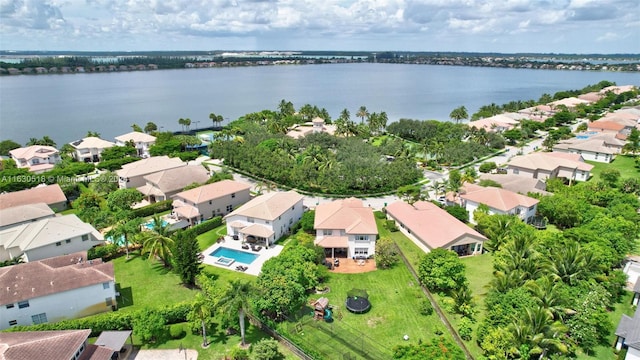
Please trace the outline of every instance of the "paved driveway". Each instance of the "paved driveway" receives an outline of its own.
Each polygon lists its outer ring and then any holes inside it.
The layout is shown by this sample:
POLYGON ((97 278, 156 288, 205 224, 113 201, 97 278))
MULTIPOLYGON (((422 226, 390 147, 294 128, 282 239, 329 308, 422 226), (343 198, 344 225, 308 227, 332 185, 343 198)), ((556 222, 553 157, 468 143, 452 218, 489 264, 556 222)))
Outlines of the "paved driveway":
POLYGON ((198 354, 196 350, 186 349, 188 350, 171 349, 173 350, 143 350, 135 349, 129 357, 130 360, 193 360, 197 360, 198 354))

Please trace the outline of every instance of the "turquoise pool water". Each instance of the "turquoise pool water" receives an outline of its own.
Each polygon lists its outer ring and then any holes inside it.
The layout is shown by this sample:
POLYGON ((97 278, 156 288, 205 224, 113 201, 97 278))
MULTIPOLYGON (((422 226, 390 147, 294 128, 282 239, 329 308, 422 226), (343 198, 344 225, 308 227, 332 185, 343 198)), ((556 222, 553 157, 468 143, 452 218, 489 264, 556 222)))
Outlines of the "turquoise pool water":
POLYGON ((251 264, 254 260, 258 258, 258 255, 242 251, 232 249, 224 247, 220 247, 208 255, 208 256, 231 258, 238 262, 246 264, 251 264))
MULTIPOLYGON (((147 223, 146 222, 145 226, 147 229, 152 230, 154 229, 154 222, 152 221, 147 223)), ((164 220, 162 220, 162 225, 165 226, 169 223, 168 222, 164 220)))
POLYGON ((124 235, 122 235, 116 239, 111 238, 113 237, 106 236, 105 239, 107 242, 114 243, 119 246, 125 246, 125 240, 124 235))

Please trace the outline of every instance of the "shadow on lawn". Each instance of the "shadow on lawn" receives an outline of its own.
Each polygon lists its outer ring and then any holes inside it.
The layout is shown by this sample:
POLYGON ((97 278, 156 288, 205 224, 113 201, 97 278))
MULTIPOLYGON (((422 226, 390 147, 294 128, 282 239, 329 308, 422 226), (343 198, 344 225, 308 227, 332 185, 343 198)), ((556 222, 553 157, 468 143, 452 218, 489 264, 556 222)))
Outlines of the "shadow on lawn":
POLYGON ((118 282, 116 285, 116 290, 119 294, 117 301, 118 307, 119 309, 134 305, 132 289, 130 286, 125 288, 122 288, 118 282))

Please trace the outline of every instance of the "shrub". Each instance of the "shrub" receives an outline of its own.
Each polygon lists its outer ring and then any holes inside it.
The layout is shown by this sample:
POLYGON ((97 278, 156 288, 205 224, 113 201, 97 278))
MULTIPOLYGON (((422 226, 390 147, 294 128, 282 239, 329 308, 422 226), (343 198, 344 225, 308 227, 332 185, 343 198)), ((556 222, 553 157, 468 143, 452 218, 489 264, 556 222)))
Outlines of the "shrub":
POLYGON ((458 327, 458 333, 462 339, 466 341, 470 341, 472 338, 472 332, 473 332, 471 319, 470 321, 467 317, 463 317, 460 321, 458 327))
POLYGON ((188 236, 194 236, 194 237, 216 228, 222 224, 222 217, 218 216, 203 222, 199 224, 194 226, 184 232, 188 232, 188 236))
POLYGON ((399 229, 396 224, 394 220, 387 220, 385 224, 385 227, 391 232, 397 232, 399 229))
POLYGON ((230 352, 229 355, 231 359, 236 360, 248 360, 249 358, 249 354, 247 350, 238 347, 234 347, 230 352))
POLYGON ((434 311, 433 307, 431 303, 428 299, 424 299, 421 305, 420 309, 420 313, 423 315, 428 316, 432 315, 434 311))
POLYGON ((172 339, 179 339, 183 338, 186 334, 186 332, 182 323, 178 324, 174 324, 169 326, 169 334, 172 339))
POLYGON ((484 173, 488 173, 492 171, 493 170, 497 169, 497 166, 495 162, 483 162, 479 167, 479 172, 484 173))
POLYGON ((162 212, 172 209, 172 204, 173 200, 166 200, 164 201, 157 202, 141 208, 135 209, 132 212, 132 218, 141 217, 145 217, 153 215, 162 212))
POLYGON ((386 214, 383 212, 378 211, 374 212, 375 217, 379 219, 384 219, 386 218, 386 214))
POLYGON ((256 343, 251 346, 251 353, 248 359, 255 360, 276 360, 283 359, 283 356, 280 352, 278 348, 278 343, 275 339, 269 338, 265 338, 260 340, 256 343))
POLYGON ((113 258, 117 255, 118 251, 118 245, 112 243, 96 246, 88 250, 88 260, 100 258, 106 261, 113 258))

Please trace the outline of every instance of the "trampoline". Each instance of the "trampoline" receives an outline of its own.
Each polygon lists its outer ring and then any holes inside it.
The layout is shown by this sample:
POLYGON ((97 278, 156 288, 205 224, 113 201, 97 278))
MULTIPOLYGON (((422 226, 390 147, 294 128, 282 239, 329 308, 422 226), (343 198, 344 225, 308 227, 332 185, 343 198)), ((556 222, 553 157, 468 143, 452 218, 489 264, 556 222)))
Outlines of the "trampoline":
POLYGON ((367 312, 370 309, 371 305, 368 299, 368 295, 365 290, 357 289, 353 289, 347 293, 347 298, 345 304, 346 308, 351 312, 359 314, 367 312))

